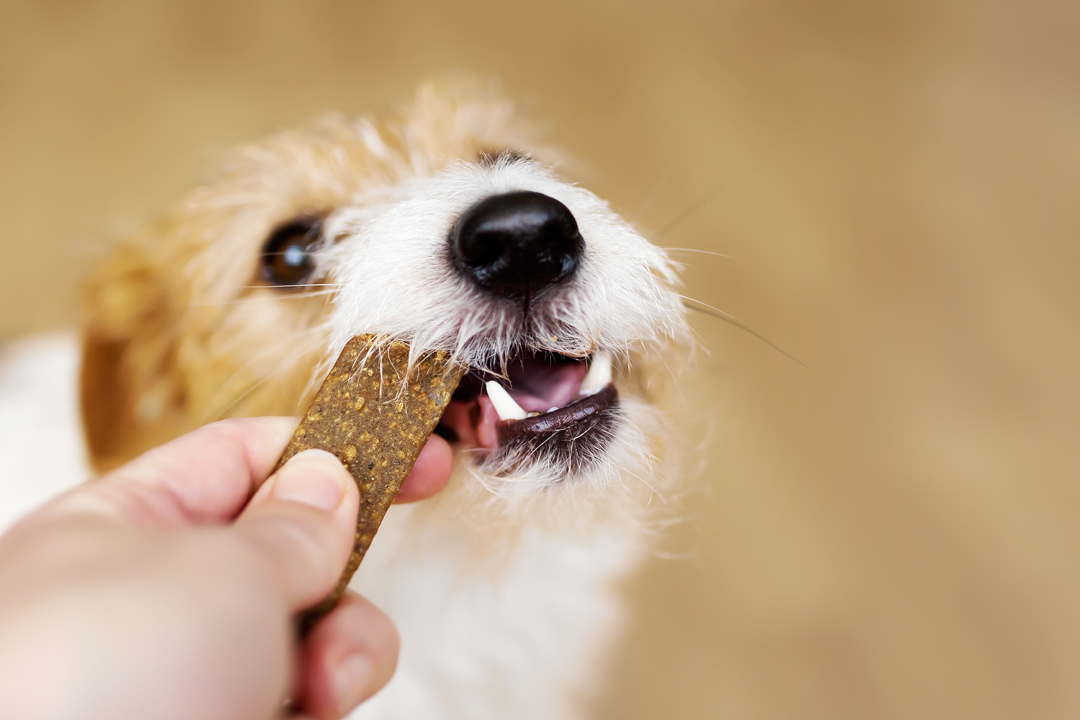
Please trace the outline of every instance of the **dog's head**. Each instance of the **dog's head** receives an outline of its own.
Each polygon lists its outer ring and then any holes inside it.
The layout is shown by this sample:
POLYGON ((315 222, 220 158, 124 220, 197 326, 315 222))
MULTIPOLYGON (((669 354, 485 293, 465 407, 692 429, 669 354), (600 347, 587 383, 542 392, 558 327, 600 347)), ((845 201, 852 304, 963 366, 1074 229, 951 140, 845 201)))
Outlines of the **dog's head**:
POLYGON ((597 488, 650 487, 661 448, 662 422, 654 403, 671 345, 685 341, 686 329, 671 262, 592 193, 559 179, 545 162, 547 156, 514 124, 510 104, 494 97, 455 97, 424 88, 410 110, 388 121, 329 119, 306 131, 283 133, 244 150, 221 179, 196 191, 173 215, 146 236, 116 249, 90 287, 84 331, 83 411, 91 457, 101 469, 181 432, 221 417, 302 412, 342 346, 353 334, 372 333, 407 340, 415 352, 447 348, 470 367, 437 432, 457 447, 461 485, 502 496, 535 494, 537 488, 574 487, 595 496, 597 488))

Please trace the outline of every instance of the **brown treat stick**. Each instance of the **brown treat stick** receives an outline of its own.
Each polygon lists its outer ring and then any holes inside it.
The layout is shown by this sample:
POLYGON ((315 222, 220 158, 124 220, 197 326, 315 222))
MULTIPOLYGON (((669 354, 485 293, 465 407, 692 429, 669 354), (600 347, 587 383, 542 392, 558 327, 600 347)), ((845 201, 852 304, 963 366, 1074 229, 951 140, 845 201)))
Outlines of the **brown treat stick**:
POLYGON ((353 552, 335 589, 326 599, 300 616, 300 625, 303 633, 336 605, 364 556, 382 520, 443 413, 466 368, 451 362, 447 351, 435 351, 418 360, 408 373, 409 345, 397 341, 378 343, 374 335, 361 335, 350 339, 300 422, 277 465, 278 469, 296 453, 315 447, 336 455, 355 479, 361 493, 353 552))

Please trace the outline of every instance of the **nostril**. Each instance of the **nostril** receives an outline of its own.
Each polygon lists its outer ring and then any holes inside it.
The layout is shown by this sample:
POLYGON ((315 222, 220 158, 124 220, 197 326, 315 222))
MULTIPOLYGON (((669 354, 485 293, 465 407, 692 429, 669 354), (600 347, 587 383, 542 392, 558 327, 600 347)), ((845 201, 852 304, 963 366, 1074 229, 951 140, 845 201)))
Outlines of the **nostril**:
POLYGON ((458 221, 450 237, 452 254, 456 265, 474 284, 495 295, 516 299, 534 296, 547 287, 567 280, 576 270, 584 249, 584 243, 573 215, 564 204, 546 195, 529 191, 519 191, 490 197, 469 208, 458 221))

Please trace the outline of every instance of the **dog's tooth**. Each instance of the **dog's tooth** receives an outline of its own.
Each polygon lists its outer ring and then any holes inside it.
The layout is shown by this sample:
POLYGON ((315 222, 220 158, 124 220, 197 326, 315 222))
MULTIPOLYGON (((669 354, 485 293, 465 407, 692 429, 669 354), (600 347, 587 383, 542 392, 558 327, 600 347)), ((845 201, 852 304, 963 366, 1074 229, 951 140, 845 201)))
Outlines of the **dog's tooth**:
POLYGON ((581 384, 579 395, 589 395, 597 393, 609 384, 612 378, 612 356, 608 351, 598 350, 593 356, 589 369, 581 384))
POLYGON ((558 410, 560 408, 557 406, 553 406, 546 412, 549 413, 554 412, 558 410))
POLYGON ((527 414, 498 382, 492 380, 485 383, 487 393, 501 421, 502 420, 519 420, 527 418, 527 414))

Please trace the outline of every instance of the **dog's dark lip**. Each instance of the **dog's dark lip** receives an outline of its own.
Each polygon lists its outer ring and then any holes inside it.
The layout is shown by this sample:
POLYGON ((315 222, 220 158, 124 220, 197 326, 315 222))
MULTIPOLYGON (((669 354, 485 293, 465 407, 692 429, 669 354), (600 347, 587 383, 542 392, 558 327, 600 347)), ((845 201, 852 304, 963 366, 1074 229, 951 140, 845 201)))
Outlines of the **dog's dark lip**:
POLYGON ((558 433, 569 433, 577 435, 589 432, 597 423, 618 401, 618 394, 613 384, 609 384, 598 392, 579 399, 559 409, 546 413, 518 420, 502 420, 496 424, 500 445, 507 445, 520 438, 528 437, 535 438, 558 433))

